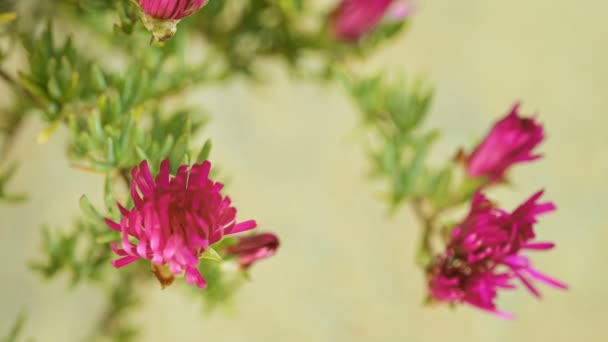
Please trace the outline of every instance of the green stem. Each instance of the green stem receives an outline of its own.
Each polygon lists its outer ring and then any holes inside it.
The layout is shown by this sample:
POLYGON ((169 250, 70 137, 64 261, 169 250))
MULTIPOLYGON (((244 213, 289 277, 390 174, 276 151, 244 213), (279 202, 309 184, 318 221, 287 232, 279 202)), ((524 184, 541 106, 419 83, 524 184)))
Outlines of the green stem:
POLYGON ((436 214, 430 214, 426 212, 423 197, 416 197, 412 199, 411 203, 413 211, 417 219, 422 225, 422 229, 423 229, 417 254, 417 263, 426 270, 429 267, 434 257, 435 253, 432 244, 432 238, 436 231, 436 214))

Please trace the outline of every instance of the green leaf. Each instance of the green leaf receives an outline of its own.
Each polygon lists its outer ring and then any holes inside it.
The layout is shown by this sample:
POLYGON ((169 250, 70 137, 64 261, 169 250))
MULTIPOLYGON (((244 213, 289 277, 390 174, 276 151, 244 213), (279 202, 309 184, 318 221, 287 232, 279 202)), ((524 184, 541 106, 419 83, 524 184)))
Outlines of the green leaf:
POLYGON ((50 95, 54 100, 59 100, 63 97, 63 93, 60 86, 55 77, 51 77, 48 82, 47 84, 47 88, 50 95))
POLYGON ((212 141, 208 138, 199 152, 196 159, 196 163, 201 163, 206 160, 208 160, 209 155, 212 147, 212 141))
POLYGON ((102 215, 100 215, 94 207, 89 200, 86 195, 82 195, 80 198, 79 202, 81 210, 83 211, 88 218, 95 220, 102 221, 103 219, 102 215))
POLYGON ((89 116, 87 121, 88 125, 88 132, 96 139, 101 141, 105 141, 107 138, 106 132, 103 130, 101 119, 99 115, 92 115, 90 116, 89 116))
POLYGON ((50 98, 49 98, 44 90, 31 80, 24 74, 20 72, 18 74, 18 78, 22 86, 30 93, 41 101, 43 101, 47 106, 51 102, 50 98))
POLYGON ((116 160, 115 152, 114 141, 112 138, 108 137, 107 139, 106 152, 106 159, 109 164, 115 164, 116 160))
POLYGON ((170 155, 170 163, 172 172, 176 172, 178 167, 183 163, 185 157, 187 152, 189 139, 188 135, 184 134, 177 141, 173 147, 172 151, 170 155))
POLYGON ((164 144, 162 146, 156 155, 160 156, 162 158, 169 155, 172 150, 175 150, 174 145, 175 141, 174 136, 170 134, 163 140, 159 140, 164 144))
POLYGON ((91 67, 91 74, 94 86, 97 91, 101 91, 105 90, 108 86, 106 79, 103 73, 99 67, 96 65, 94 63, 91 67))
POLYGON ((136 152, 140 160, 146 160, 151 161, 151 160, 145 151, 139 146, 135 146, 136 152))
POLYGON ((105 178, 104 187, 104 202, 106 206, 106 208, 109 212, 113 212, 116 208, 116 202, 113 195, 112 188, 112 181, 111 177, 108 173, 105 178))
POLYGON ((223 261, 222 257, 221 256, 216 250, 211 247, 210 247, 202 254, 201 254, 200 258, 203 259, 211 260, 219 262, 223 261))
POLYGON ((453 168, 451 164, 440 171, 436 176, 432 178, 431 184, 429 184, 428 194, 433 200, 436 205, 441 205, 449 198, 450 194, 452 180, 453 168))
POLYGON ((53 135, 54 134, 61 124, 61 123, 62 122, 56 121, 48 125, 43 131, 38 134, 37 139, 37 143, 42 144, 46 143, 53 135))
POLYGON ((457 191, 457 201, 461 202, 469 200, 473 195, 481 186, 487 182, 487 180, 482 178, 464 178, 466 179, 462 182, 457 191))
POLYGON ((71 63, 66 56, 62 56, 59 60, 59 67, 57 75, 59 83, 60 83, 63 89, 66 89, 66 93, 68 92, 67 89, 71 88, 74 72, 75 72, 74 67, 71 63))
POLYGON ((135 114, 132 110, 127 116, 127 120, 123 127, 119 140, 119 148, 118 152, 119 156, 119 159, 123 159, 126 155, 131 145, 133 133, 133 130, 135 122, 135 114))

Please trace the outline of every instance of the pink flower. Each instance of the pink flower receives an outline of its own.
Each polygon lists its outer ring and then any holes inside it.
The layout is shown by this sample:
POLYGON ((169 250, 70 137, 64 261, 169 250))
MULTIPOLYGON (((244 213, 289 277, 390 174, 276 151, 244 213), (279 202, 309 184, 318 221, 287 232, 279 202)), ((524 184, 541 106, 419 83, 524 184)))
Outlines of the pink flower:
POLYGON ((198 269, 199 257, 213 244, 221 240, 224 235, 234 234, 256 228, 256 222, 252 220, 237 223, 235 219, 237 210, 231 206, 230 198, 222 196, 221 191, 224 186, 209 179, 211 165, 208 161, 194 165, 189 170, 188 165, 180 166, 175 177, 170 177, 169 160, 161 162, 159 174, 153 179, 146 160, 132 170, 131 194, 135 206, 130 210, 118 205, 122 215, 120 223, 105 219, 108 226, 122 234, 121 246, 112 243, 112 250, 122 258, 111 262, 116 268, 120 268, 141 258, 151 260, 154 271, 162 284, 171 283, 173 275, 185 274, 186 280, 191 284, 205 289, 206 283, 198 269))
POLYGON ((410 12, 410 8, 406 3, 396 2, 392 0, 343 0, 332 13, 332 26, 334 35, 340 40, 351 41, 355 41, 373 30, 387 13, 391 16, 393 20, 400 21, 404 19, 410 12))
POLYGON ((202 6, 206 4, 208 0, 139 0, 139 3, 144 13, 154 18, 161 19, 175 19, 177 20, 182 19, 198 11, 202 6))
POLYGON ((177 25, 181 19, 191 15, 197 11, 209 1, 207 0, 138 0, 142 11, 142 21, 144 25, 153 36, 152 42, 157 41, 165 41, 173 37, 177 31, 177 25))
POLYGON ((271 257, 275 254, 280 244, 278 239, 274 234, 268 233, 263 233, 239 238, 237 244, 232 246, 227 249, 227 254, 237 256, 239 257, 239 262, 242 268, 246 269, 256 262, 263 259, 271 257))
POLYGON ((517 163, 531 161, 541 157, 538 155, 534 155, 532 150, 543 140, 544 136, 543 127, 532 118, 523 118, 519 116, 519 104, 515 104, 507 116, 495 124, 495 125, 483 141, 473 152, 467 159, 467 171, 470 177, 487 177, 490 182, 495 182, 503 180, 506 170, 511 166, 517 163))
POLYGON ((556 210, 552 202, 537 203, 543 192, 539 191, 511 213, 497 208, 482 193, 476 193, 472 201, 470 212, 464 221, 454 229, 444 254, 438 257, 430 273, 429 287, 431 296, 439 301, 450 302, 463 302, 507 318, 509 314, 497 310, 494 301, 499 288, 515 288, 514 281, 518 280, 534 295, 540 298, 540 293, 533 284, 533 279, 557 288, 567 289, 566 285, 534 269, 528 257, 521 254, 524 250, 548 250, 554 247, 554 243, 534 241, 535 237, 534 225, 537 221, 535 216, 556 210))
POLYGON ((472 267, 466 263, 452 256, 443 255, 439 257, 430 272, 429 289, 431 297, 442 302, 455 303, 467 303, 479 309, 490 312, 506 319, 510 319, 514 317, 509 313, 498 310, 494 302, 499 289, 512 289, 516 287, 512 284, 512 275, 508 273, 499 273, 492 270, 481 267, 472 267))

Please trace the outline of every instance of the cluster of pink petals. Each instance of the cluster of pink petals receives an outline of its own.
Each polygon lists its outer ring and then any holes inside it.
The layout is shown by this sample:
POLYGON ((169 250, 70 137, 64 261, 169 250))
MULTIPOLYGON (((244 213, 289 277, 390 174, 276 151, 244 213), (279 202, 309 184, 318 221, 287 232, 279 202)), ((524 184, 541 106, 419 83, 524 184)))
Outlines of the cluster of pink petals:
POLYGON ((466 303, 506 318, 512 318, 511 314, 500 311, 496 308, 495 299, 499 289, 514 289, 517 283, 522 283, 534 295, 540 298, 540 293, 533 284, 535 280, 560 289, 567 289, 566 285, 534 269, 529 259, 521 253, 527 250, 548 250, 554 247, 553 243, 535 241, 534 225, 537 216, 554 210, 555 206, 551 202, 537 203, 543 192, 541 191, 535 194, 511 213, 495 207, 485 196, 478 192, 474 196, 470 211, 466 219, 453 230, 451 238, 444 254, 438 257, 430 272, 429 285, 430 293, 433 298, 440 301, 466 303))
POLYGON ((241 237, 236 244, 227 249, 227 254, 238 257, 241 268, 246 269, 250 267, 254 263, 260 260, 268 258, 273 256, 278 248, 280 243, 276 235, 269 233, 261 233, 249 236, 241 237))
POLYGON ((139 3, 144 13, 152 17, 159 19, 175 19, 177 20, 182 19, 196 12, 209 1, 207 0, 139 0, 139 3))
POLYGON ((112 248, 121 258, 112 262, 115 267, 120 268, 139 259, 148 259, 154 264, 162 267, 167 266, 172 274, 179 275, 185 272, 186 281, 191 284, 205 289, 206 283, 198 270, 199 258, 212 244, 219 241, 226 235, 247 231, 256 227, 256 222, 252 220, 236 223, 235 218, 237 210, 231 206, 230 198, 222 196, 221 192, 223 185, 208 179, 211 166, 208 161, 194 165, 190 168, 186 165, 180 166, 175 177, 170 176, 169 160, 161 162, 159 174, 153 178, 146 160, 132 170, 131 194, 135 206, 130 210, 118 205, 122 215, 119 223, 106 219, 107 226, 123 234, 120 246, 113 242, 112 248))
POLYGON ((535 160, 541 156, 533 154, 533 150, 537 145, 541 143, 544 137, 543 127, 532 118, 524 118, 519 116, 519 104, 516 104, 505 118, 496 123, 484 140, 471 154, 467 159, 467 171, 470 177, 487 177, 490 182, 495 182, 503 180, 506 170, 511 166, 517 163, 535 160))
POLYGON ((411 12, 411 8, 408 3, 390 0, 342 0, 333 13, 332 18, 332 27, 334 35, 340 40, 349 41, 356 41, 366 34, 370 32, 375 28, 385 15, 389 15, 392 20, 399 21, 404 19, 411 12))

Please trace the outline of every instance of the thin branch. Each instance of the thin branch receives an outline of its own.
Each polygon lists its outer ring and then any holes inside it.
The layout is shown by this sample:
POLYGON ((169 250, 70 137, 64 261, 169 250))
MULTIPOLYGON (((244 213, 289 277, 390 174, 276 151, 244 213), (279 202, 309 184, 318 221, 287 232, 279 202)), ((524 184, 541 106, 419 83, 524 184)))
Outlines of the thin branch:
POLYGON ((2 69, 0 69, 0 78, 4 79, 11 87, 15 88, 20 87, 17 83, 7 72, 2 69))
POLYGON ((423 234, 421 239, 422 243, 422 247, 431 252, 431 238, 433 230, 433 225, 429 216, 425 213, 424 208, 424 203, 422 198, 418 197, 413 198, 411 203, 413 211, 417 219, 423 226, 423 234))
POLYGON ((16 92, 20 92, 24 94, 30 98, 39 108, 46 108, 46 103, 34 94, 32 93, 24 87, 11 76, 4 70, 0 68, 0 77, 16 92))
POLYGON ((436 230, 436 223, 437 213, 432 213, 430 214, 425 211, 424 204, 424 199, 421 197, 414 197, 411 202, 413 211, 417 219, 422 225, 423 232, 421 237, 419 249, 417 253, 418 257, 418 261, 422 266, 427 267, 429 262, 431 261, 435 253, 432 243, 432 238, 436 230))

